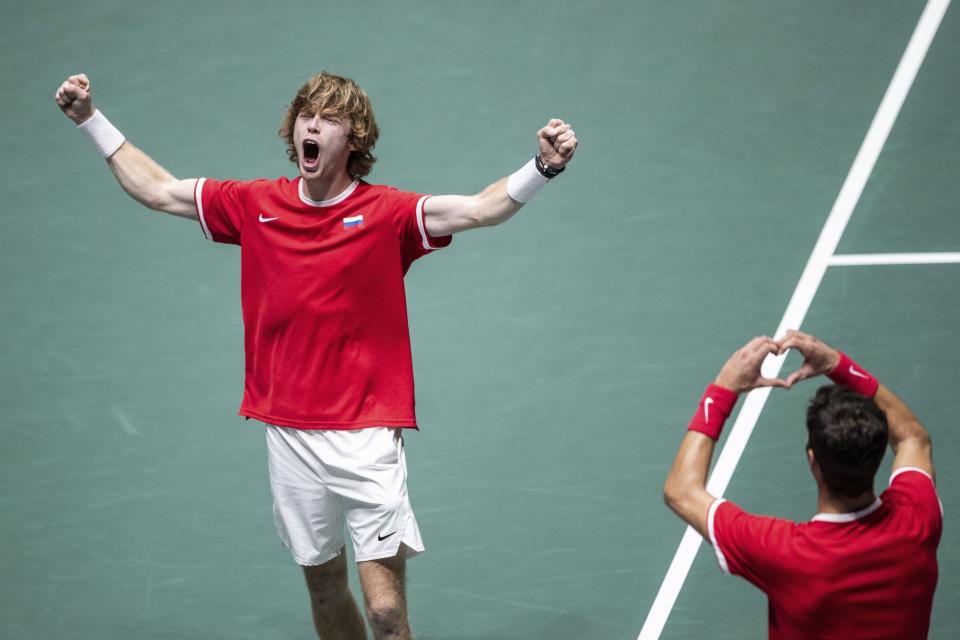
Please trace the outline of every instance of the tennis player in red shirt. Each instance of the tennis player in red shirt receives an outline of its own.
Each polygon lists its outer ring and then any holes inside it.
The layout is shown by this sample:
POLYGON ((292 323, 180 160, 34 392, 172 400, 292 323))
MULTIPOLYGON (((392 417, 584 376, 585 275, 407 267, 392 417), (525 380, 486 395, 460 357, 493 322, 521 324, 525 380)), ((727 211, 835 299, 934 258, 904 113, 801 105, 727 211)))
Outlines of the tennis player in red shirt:
POLYGON ((768 595, 769 638, 778 640, 849 639, 919 640, 927 636, 938 573, 936 553, 942 530, 942 506, 936 493, 930 435, 904 403, 849 357, 809 335, 792 330, 780 341, 758 336, 731 357, 704 394, 667 479, 663 495, 670 508, 712 543, 721 570, 747 579, 768 595), (808 405, 806 457, 818 489, 818 513, 809 522, 797 523, 775 517, 752 515, 733 503, 709 494, 706 489, 707 472, 720 431, 741 393, 760 386, 791 387, 796 381, 827 374, 835 384, 821 387, 808 405), (795 349, 804 356, 803 366, 784 380, 764 378, 759 371, 765 356, 795 349), (873 490, 874 478, 888 444, 895 453, 888 487, 878 498, 873 490))
POLYGON ((177 179, 131 143, 92 105, 90 81, 83 73, 69 77, 57 90, 55 100, 104 157, 121 187, 134 199, 152 209, 197 221, 206 239, 240 246, 241 292, 245 348, 245 388, 239 414, 265 424, 275 523, 279 534, 305 572, 316 630, 323 639, 365 639, 364 621, 348 587, 344 529, 352 539, 368 619, 376 638, 411 638, 404 589, 405 559, 425 549, 407 492, 402 429, 416 428, 413 376, 403 278, 414 260, 449 244, 453 233, 506 221, 567 166, 578 144, 571 125, 553 118, 537 134, 538 154, 515 172, 472 196, 418 194, 364 181, 377 159, 371 153, 379 133, 369 98, 354 81, 324 72, 309 79, 298 91, 281 122, 280 135, 299 174, 295 179, 255 180, 177 179))

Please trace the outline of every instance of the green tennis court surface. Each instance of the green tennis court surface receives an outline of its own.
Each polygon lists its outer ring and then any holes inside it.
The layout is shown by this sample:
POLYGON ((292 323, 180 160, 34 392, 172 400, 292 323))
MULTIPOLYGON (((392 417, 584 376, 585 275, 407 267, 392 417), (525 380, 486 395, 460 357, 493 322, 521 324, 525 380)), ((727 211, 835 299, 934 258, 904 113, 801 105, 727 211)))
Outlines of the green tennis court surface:
MULTIPOLYGON (((306 77, 322 68, 353 77, 371 94, 382 131, 372 180, 428 193, 473 192, 515 169, 534 151, 534 133, 552 115, 573 122, 581 143, 571 167, 509 224, 458 236, 450 248, 416 263, 407 278, 421 432, 407 435, 411 495, 429 552, 409 564, 410 618, 419 639, 636 639, 680 541, 684 526, 661 503, 661 485, 699 394, 731 351, 754 335, 775 331, 921 13, 925 2, 539 3, 440 1, 396 3, 127 3, 0 3, 0 76, 6 108, 0 181, 6 227, 0 236, 2 405, 0 460, 0 638, 308 639, 312 632, 303 580, 273 531, 262 429, 237 417, 243 372, 237 250, 205 242, 197 224, 145 211, 121 193, 101 160, 56 108, 52 93, 70 72, 89 73, 96 103, 127 136, 179 177, 247 178, 293 174, 276 131, 285 105, 306 77)), ((848 351, 908 403, 932 434, 945 521, 931 639, 960 638, 960 543, 955 399, 960 263, 828 267, 801 327, 848 351)), ((950 7, 837 248, 838 255, 960 252, 960 85, 960 16, 950 7)), ((803 456, 803 409, 816 383, 771 394, 725 495, 750 510, 802 519, 813 516, 817 496, 803 456)), ((723 575, 705 546, 695 559, 661 637, 766 638, 766 600, 744 581, 723 575)))

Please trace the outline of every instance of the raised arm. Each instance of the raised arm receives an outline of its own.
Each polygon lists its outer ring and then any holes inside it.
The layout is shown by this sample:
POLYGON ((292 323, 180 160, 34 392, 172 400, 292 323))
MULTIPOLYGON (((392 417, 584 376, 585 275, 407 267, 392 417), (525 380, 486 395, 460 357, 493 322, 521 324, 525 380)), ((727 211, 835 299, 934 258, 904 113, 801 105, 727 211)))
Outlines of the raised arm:
POLYGON ((577 139, 574 131, 570 125, 559 119, 551 119, 538 133, 538 156, 512 175, 498 180, 476 195, 442 195, 429 198, 424 205, 424 221, 426 230, 430 236, 438 237, 478 227, 497 225, 507 220, 532 198, 539 189, 563 170, 572 158, 577 145, 577 139))
POLYGON ((196 179, 181 180, 176 178, 142 151, 127 141, 93 105, 90 83, 85 74, 71 76, 61 84, 54 97, 62 112, 82 129, 101 152, 118 182, 127 194, 137 201, 152 209, 181 217, 195 219, 196 215, 193 195, 196 179))
MULTIPOLYGON (((909 408, 883 384, 876 382, 863 391, 868 395, 875 389, 874 401, 884 413, 888 422, 890 447, 894 453, 893 470, 903 467, 914 467, 922 469, 933 477, 932 444, 929 434, 909 408)), ((875 379, 855 363, 841 353, 810 335, 791 330, 781 342, 782 349, 796 348, 804 357, 804 362, 800 369, 787 378, 788 384, 817 375, 828 375, 836 382, 843 384, 844 377, 856 386, 875 379)))
POLYGON ((889 442, 894 454, 892 470, 904 467, 914 467, 922 469, 935 479, 935 474, 932 457, 932 442, 929 434, 908 407, 884 385, 880 384, 874 401, 886 415, 889 429, 889 442))
POLYGON ((786 386, 785 380, 764 378, 759 371, 766 355, 780 353, 780 345, 768 337, 762 336, 753 339, 729 358, 718 374, 713 384, 709 385, 692 420, 664 485, 664 501, 677 515, 704 536, 708 537, 707 522, 709 507, 717 499, 706 490, 708 472, 716 442, 725 421, 732 411, 740 393, 762 386, 786 386))

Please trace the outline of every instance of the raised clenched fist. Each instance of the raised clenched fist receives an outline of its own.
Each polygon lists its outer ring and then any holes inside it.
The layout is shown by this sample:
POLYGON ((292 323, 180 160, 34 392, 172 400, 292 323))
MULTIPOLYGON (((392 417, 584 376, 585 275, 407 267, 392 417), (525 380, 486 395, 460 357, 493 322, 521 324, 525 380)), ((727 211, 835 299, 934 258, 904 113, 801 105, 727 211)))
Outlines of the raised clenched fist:
POLYGON ((546 126, 539 130, 537 136, 540 157, 545 164, 555 169, 562 169, 572 158, 578 142, 574 131, 571 125, 559 119, 551 119, 546 126))
POLYGON ((84 74, 72 75, 60 85, 55 95, 55 99, 62 112, 77 124, 81 124, 94 114, 94 108, 92 103, 89 78, 84 74))

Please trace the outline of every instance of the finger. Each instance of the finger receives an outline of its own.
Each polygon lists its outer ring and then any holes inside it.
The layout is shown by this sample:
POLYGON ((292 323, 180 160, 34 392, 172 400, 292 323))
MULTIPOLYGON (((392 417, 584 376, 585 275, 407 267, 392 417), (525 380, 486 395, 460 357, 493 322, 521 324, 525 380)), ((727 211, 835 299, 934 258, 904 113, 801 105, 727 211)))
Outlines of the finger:
POLYGON ((65 97, 70 100, 76 99, 78 90, 80 90, 78 86, 68 81, 63 84, 61 88, 63 92, 65 97))
POLYGON ((809 366, 805 365, 791 374, 787 378, 787 383, 792 386, 795 383, 810 378, 813 374, 812 370, 809 366))
POLYGON ((753 355, 756 355, 762 352, 767 353, 770 346, 773 342, 768 336, 757 336, 745 345, 744 349, 748 351, 753 355))
POLYGON ((802 353, 805 351, 805 346, 800 337, 795 334, 795 333, 783 339, 780 343, 781 350, 786 351, 790 349, 796 349, 802 353))
POLYGON ((757 348, 752 351, 750 360, 758 366, 762 368, 768 357, 772 356, 776 357, 779 353, 779 346, 774 343, 762 343, 757 348))
POLYGON ((89 80, 85 74, 74 74, 69 77, 67 81, 79 86, 77 87, 87 88, 89 85, 89 80))
POLYGON ((790 330, 784 340, 791 340, 798 344, 810 345, 815 342, 815 338, 811 335, 802 332, 797 330, 790 330))
POLYGON ((555 135, 555 129, 550 126, 545 126, 538 131, 538 137, 543 138, 547 140, 551 140, 555 135))
POLYGON ((565 124, 566 123, 562 120, 557 118, 553 118, 548 121, 548 126, 556 128, 561 126, 565 124))
POLYGON ((771 387, 785 388, 789 388, 788 381, 780 378, 769 378, 761 377, 757 379, 758 386, 771 387))

